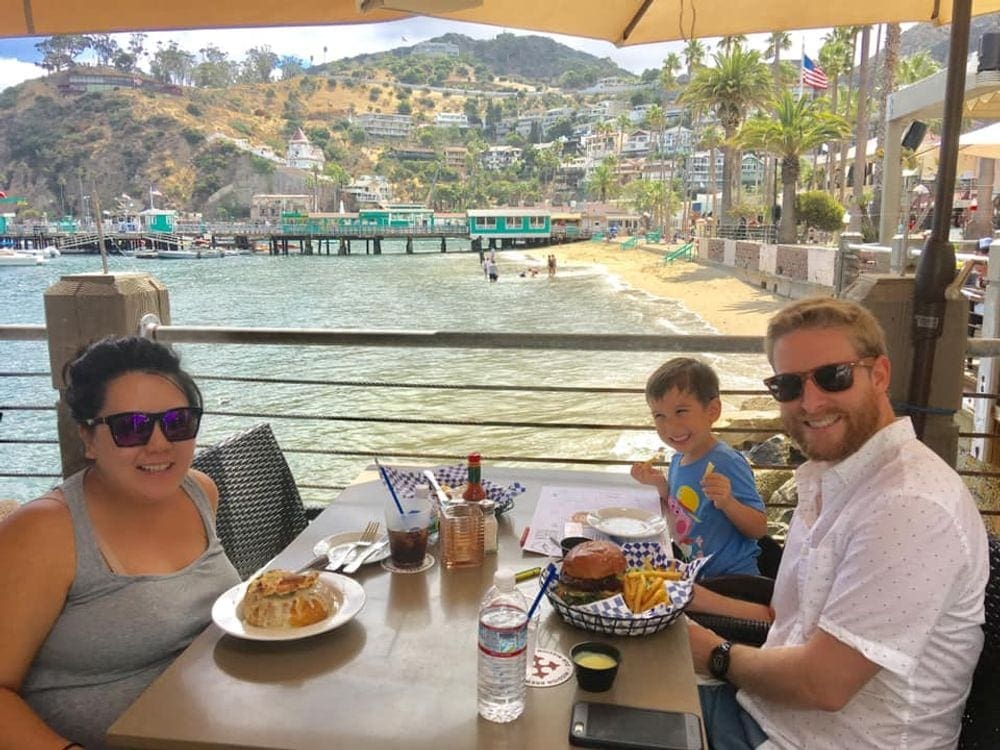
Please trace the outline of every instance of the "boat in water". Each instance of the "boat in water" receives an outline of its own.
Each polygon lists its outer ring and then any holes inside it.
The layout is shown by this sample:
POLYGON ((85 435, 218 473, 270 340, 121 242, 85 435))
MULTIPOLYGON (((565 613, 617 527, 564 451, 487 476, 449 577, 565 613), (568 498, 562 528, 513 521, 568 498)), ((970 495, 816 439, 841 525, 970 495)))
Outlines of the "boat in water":
POLYGON ((42 256, 33 254, 0 249, 0 267, 29 266, 41 265, 46 262, 42 256))

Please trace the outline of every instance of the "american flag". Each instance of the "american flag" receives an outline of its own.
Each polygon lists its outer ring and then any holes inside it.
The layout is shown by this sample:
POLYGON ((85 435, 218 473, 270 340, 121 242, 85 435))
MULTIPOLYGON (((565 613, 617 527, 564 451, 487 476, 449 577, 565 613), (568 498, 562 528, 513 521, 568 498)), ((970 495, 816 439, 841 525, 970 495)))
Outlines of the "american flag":
POLYGON ((818 90, 826 90, 829 86, 829 81, 823 70, 813 61, 808 56, 803 55, 801 75, 803 84, 818 90))

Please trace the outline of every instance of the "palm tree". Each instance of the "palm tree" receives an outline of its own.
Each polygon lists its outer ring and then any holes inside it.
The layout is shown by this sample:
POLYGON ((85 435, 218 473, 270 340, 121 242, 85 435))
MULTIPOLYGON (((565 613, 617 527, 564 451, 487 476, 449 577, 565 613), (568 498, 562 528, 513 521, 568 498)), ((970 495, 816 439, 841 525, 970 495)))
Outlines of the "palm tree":
POLYGON ((717 126, 711 125, 701 131, 697 147, 708 150, 708 168, 706 192, 712 194, 712 210, 716 210, 715 201, 715 195, 718 191, 717 179, 715 166, 716 162, 715 155, 716 151, 725 141, 724 133, 717 126))
POLYGON ((736 43, 728 53, 714 55, 715 67, 699 69, 679 100, 688 102, 698 111, 713 111, 723 129, 726 137, 723 185, 722 212, 724 217, 730 213, 736 182, 740 177, 740 148, 731 142, 745 118, 753 108, 764 105, 773 99, 773 83, 770 71, 762 61, 758 52, 745 49, 736 43))
POLYGON ((704 59, 706 52, 704 44, 698 39, 690 39, 685 45, 683 51, 683 55, 689 78, 693 76, 697 68, 700 67, 704 59))
MULTIPOLYGON (((875 98, 878 105, 876 119, 876 154, 884 152, 886 132, 885 108, 889 97, 896 89, 896 69, 898 65, 899 52, 901 41, 901 25, 897 23, 887 24, 886 29, 883 66, 881 71, 879 91, 875 98)), ((876 158, 873 167, 873 186, 874 190, 873 215, 880 216, 883 209, 882 202, 883 181, 884 177, 882 160, 876 158)))
POLYGON ((941 67, 939 63, 931 57, 925 49, 919 52, 899 60, 897 75, 900 86, 905 86, 927 77, 939 71, 941 67))
MULTIPOLYGON (((831 111, 836 114, 838 110, 838 103, 841 75, 850 72, 853 66, 850 45, 835 33, 827 36, 825 41, 819 52, 820 65, 829 77, 831 84, 830 88, 831 96, 831 111)), ((835 183, 835 167, 834 148, 836 144, 832 142, 828 144, 827 159, 827 189, 832 193, 835 183)))
POLYGON ((682 66, 681 57, 675 52, 671 52, 666 55, 663 62, 660 75, 660 83, 665 93, 669 95, 677 86, 676 74, 682 66))
POLYGON ((782 210, 778 236, 779 243, 794 243, 796 239, 795 198, 800 168, 800 157, 828 140, 845 136, 849 131, 849 125, 843 118, 828 111, 812 99, 805 97, 796 98, 786 90, 778 101, 774 113, 758 114, 743 125, 737 137, 740 143, 749 148, 759 149, 778 156, 781 160, 782 196, 782 210))
POLYGON ((735 47, 744 47, 747 43, 748 39, 746 35, 741 34, 737 35, 722 36, 717 44, 717 49, 727 54, 729 54, 735 47))
POLYGON ((850 207, 851 217, 848 230, 855 232, 861 232, 864 211, 863 204, 863 192, 866 167, 868 133, 869 111, 870 69, 869 50, 871 26, 863 26, 861 32, 861 51, 857 115, 855 129, 855 154, 851 204, 850 207))
POLYGON ((599 165, 594 170, 586 184, 588 193, 599 198, 603 204, 609 196, 614 194, 618 186, 616 177, 614 173, 613 162, 610 160, 606 160, 599 165))
MULTIPOLYGON (((786 32, 778 31, 768 35, 768 45, 765 51, 765 58, 770 57, 772 61, 772 71, 774 82, 775 96, 779 98, 784 87, 784 83, 782 79, 781 52, 789 50, 792 44, 791 35, 786 32)), ((765 165, 764 188, 765 204, 769 210, 777 201, 777 196, 772 193, 776 187, 774 180, 775 162, 768 158, 765 165)))

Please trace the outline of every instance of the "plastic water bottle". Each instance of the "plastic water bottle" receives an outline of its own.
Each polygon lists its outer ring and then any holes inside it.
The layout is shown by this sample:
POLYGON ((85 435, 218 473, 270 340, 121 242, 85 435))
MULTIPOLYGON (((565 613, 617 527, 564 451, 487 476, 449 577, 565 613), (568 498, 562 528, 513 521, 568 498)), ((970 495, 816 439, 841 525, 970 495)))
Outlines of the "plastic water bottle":
POLYGON ((478 712, 485 719, 500 723, 515 720, 524 711, 526 692, 525 682, 528 602, 516 588, 514 571, 504 568, 495 572, 493 585, 484 596, 479 612, 478 657, 478 712))

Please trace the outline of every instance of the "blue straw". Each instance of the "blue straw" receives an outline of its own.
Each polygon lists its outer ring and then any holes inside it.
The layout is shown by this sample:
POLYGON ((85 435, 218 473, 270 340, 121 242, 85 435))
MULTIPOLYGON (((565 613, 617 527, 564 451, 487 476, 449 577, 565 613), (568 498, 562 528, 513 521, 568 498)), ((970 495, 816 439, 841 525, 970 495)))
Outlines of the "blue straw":
POLYGON ((401 505, 396 492, 385 469, 381 464, 377 458, 373 459, 377 466, 381 476, 386 485, 393 500, 401 516, 406 516, 405 512, 401 505))
POLYGON ((538 592, 529 609, 527 617, 530 622, 541 600, 547 589, 556 576, 556 569, 553 565, 548 574, 542 583, 538 592))

